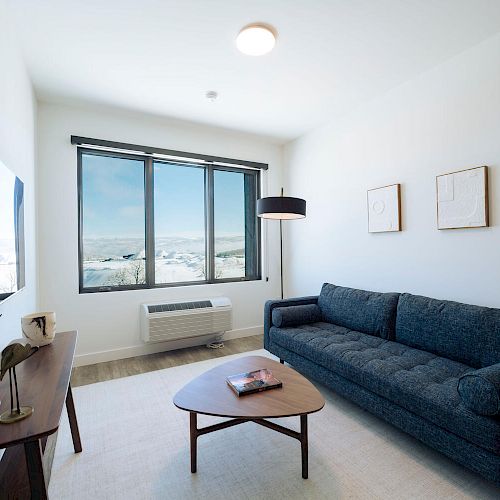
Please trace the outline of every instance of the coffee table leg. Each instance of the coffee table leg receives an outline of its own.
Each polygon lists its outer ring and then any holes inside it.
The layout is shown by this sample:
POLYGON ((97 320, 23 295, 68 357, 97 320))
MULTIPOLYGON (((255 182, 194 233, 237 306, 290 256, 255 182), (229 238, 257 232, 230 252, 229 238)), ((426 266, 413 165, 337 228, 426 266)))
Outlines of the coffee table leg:
POLYGON ((307 480, 308 476, 308 441, 307 418, 307 414, 303 415, 300 415, 301 428, 300 437, 301 446, 302 466, 302 478, 307 480))
POLYGON ((300 433, 277 424, 262 418, 235 418, 219 423, 198 429, 197 424, 197 412, 190 412, 190 444, 191 466, 191 472, 196 474, 197 468, 197 438, 202 435, 251 421, 263 426, 299 440, 301 444, 302 478, 308 479, 308 437, 307 414, 300 415, 300 433))
POLYGON ((190 441, 191 463, 191 472, 196 474, 197 466, 197 439, 198 435, 197 422, 197 413, 193 412, 190 412, 190 441))

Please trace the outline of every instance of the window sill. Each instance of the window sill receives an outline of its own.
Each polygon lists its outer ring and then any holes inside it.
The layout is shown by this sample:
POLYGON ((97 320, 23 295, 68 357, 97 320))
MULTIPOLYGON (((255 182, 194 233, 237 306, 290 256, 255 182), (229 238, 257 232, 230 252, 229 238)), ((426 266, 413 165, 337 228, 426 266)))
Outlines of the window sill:
POLYGON ((205 285, 213 285, 233 283, 243 283, 257 281, 262 281, 262 277, 257 277, 253 278, 232 278, 210 281, 183 282, 167 284, 160 284, 151 286, 149 285, 135 285, 103 287, 80 287, 79 294, 98 293, 103 293, 125 291, 150 290, 181 287, 205 285))

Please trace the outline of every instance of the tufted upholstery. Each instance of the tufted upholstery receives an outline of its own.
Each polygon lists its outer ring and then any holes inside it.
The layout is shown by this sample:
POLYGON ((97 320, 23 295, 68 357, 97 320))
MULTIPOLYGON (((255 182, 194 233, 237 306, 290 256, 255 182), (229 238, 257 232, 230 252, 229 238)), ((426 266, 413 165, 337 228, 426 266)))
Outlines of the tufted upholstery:
POLYGON ((464 406, 457 391, 458 381, 461 376, 474 370, 470 366, 395 342, 390 341, 329 323, 319 322, 298 327, 282 328, 272 327, 269 332, 270 342, 296 353, 397 404, 417 415, 444 428, 468 441, 495 453, 500 453, 500 420, 495 417, 487 417, 475 414, 464 406))
POLYGON ((399 293, 382 293, 348 288, 324 283, 318 301, 318 305, 322 312, 324 321, 386 339, 394 339, 395 331, 397 304, 398 306, 399 293))
MULTIPOLYGON (((271 351, 281 358, 286 360, 297 370, 308 377, 319 382, 373 414, 413 436, 422 442, 438 450, 457 462, 489 479, 500 487, 500 455, 476 445, 460 437, 443 427, 436 425, 377 394, 300 355, 286 349, 272 342, 271 351)), ((327 428, 322 432, 328 432, 327 428)))
POLYGON ((264 318, 264 345, 266 349, 370 411, 473 470, 500 486, 500 415, 491 414, 498 408, 500 393, 500 310, 405 294, 382 294, 324 284, 320 297, 302 297, 266 303, 264 318), (316 322, 310 314, 306 324, 277 327, 271 323, 273 309, 316 303, 322 312, 322 321, 316 322))

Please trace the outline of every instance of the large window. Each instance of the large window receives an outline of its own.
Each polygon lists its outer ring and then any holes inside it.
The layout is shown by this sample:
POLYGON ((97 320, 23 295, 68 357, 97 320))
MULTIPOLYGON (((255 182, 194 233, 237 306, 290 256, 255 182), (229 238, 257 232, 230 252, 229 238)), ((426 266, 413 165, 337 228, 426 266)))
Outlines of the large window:
POLYGON ((256 212, 256 201, 259 194, 259 170, 220 165, 162 160, 146 156, 112 153, 78 147, 80 231, 80 292, 86 292, 251 280, 260 279, 260 227, 256 212))

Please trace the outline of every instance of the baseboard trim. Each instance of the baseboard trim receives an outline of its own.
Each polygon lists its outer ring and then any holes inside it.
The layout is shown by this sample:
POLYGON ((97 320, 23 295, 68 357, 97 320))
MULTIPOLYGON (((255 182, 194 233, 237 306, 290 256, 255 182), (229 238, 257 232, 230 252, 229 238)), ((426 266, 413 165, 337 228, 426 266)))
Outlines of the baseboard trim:
MULTIPOLYGON (((177 341, 138 345, 117 349, 80 354, 76 355, 74 359, 74 365, 75 367, 122 359, 161 352, 169 350, 184 348, 205 344, 214 339, 213 335, 206 336, 187 339, 177 341)), ((257 326, 234 330, 225 333, 223 339, 228 340, 261 334, 263 333, 263 326, 257 326)))

